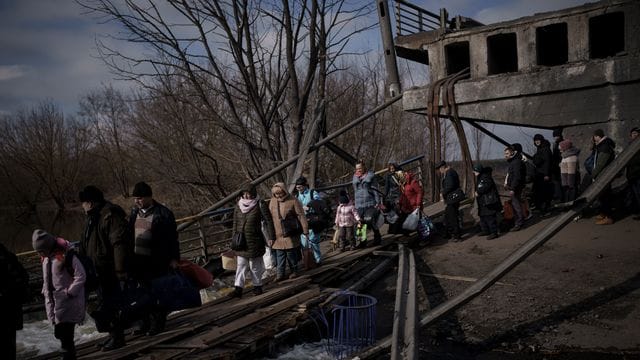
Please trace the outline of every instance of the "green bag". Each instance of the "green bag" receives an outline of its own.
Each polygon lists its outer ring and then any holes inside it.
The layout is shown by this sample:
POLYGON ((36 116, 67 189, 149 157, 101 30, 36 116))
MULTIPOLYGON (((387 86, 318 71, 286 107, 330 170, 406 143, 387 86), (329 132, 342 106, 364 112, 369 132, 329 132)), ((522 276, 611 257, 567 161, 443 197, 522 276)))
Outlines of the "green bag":
POLYGON ((355 239, 358 244, 365 243, 367 240, 367 224, 362 224, 361 226, 356 228, 356 234, 355 239))

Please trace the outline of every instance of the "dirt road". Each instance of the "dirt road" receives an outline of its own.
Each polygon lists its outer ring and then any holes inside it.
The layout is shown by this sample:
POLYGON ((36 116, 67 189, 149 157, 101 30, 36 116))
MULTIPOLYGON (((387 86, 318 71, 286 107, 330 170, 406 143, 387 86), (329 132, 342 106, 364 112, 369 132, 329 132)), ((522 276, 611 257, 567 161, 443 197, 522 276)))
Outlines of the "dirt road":
MULTIPOLYGON (((500 352, 502 356, 483 358, 521 358, 539 353, 539 358, 583 358, 638 358, 640 347, 640 221, 627 217, 609 226, 597 226, 594 219, 587 218, 572 222, 497 284, 447 318, 421 331, 421 353, 434 355, 438 358, 450 348, 451 352, 442 358, 481 358, 483 354, 500 352), (568 354, 583 354, 575 357, 568 354)), ((520 232, 504 234, 497 239, 488 241, 484 237, 469 236, 461 243, 440 242, 419 250, 419 268, 421 283, 427 298, 420 299, 425 312, 459 293, 470 283, 468 278, 480 278, 534 234, 550 223, 552 219, 541 219, 520 232)))

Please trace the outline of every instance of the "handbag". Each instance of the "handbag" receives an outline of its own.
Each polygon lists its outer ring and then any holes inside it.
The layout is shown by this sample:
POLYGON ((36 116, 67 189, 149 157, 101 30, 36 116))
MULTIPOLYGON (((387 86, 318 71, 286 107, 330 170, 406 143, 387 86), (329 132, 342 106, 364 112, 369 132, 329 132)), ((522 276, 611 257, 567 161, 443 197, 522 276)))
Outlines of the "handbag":
POLYGON ((419 241, 424 241, 428 240, 431 235, 435 232, 435 227, 433 223, 429 217, 427 216, 423 216, 419 221, 418 223, 417 230, 419 241))
POLYGON ((178 267, 181 273, 187 277, 200 289, 204 289, 212 286, 213 282, 213 274, 204 268, 192 262, 187 260, 181 259, 178 263, 178 267))
POLYGON ((464 192, 461 188, 458 188, 448 193, 445 199, 445 203, 449 205, 450 204, 454 204, 458 203, 462 201, 466 198, 466 196, 464 192))
POLYGON ((277 204, 278 215, 280 219, 282 232, 284 237, 292 237, 297 236, 303 233, 302 225, 300 223, 297 216, 290 211, 283 219, 280 211, 280 204, 277 204))
POLYGON ((247 244, 245 236, 243 232, 235 232, 232 237, 231 245, 230 246, 232 250, 237 251, 243 251, 247 250, 247 244))

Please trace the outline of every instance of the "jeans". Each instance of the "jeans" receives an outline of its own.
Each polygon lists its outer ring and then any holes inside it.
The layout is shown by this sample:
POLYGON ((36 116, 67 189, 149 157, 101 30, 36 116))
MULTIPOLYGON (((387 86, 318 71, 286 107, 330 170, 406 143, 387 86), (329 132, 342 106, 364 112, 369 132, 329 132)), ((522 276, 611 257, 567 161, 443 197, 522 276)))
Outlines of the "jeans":
POLYGON ((277 277, 280 278, 284 277, 286 273, 286 266, 288 263, 291 273, 298 272, 298 263, 300 256, 300 248, 293 248, 289 249, 275 249, 277 260, 277 277))
POLYGON ((249 268, 251 273, 251 278, 253 286, 262 286, 262 276, 265 270, 264 262, 262 256, 254 258, 246 258, 241 256, 237 256, 237 266, 234 286, 243 288, 245 283, 245 276, 247 268, 249 268))
POLYGON ((309 228, 309 236, 301 235, 300 241, 303 247, 311 247, 312 251, 313 251, 314 257, 316 263, 320 263, 322 259, 321 251, 320 246, 320 235, 313 230, 309 228))

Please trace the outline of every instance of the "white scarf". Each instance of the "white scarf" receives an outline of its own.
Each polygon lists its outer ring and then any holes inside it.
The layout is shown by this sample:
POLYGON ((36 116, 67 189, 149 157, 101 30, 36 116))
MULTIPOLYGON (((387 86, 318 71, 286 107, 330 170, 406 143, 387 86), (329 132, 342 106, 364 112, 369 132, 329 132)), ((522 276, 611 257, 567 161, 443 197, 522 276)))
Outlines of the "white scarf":
POLYGON ((242 198, 238 201, 238 205, 242 213, 247 213, 253 209, 257 204, 259 200, 257 198, 253 199, 246 199, 242 198))

